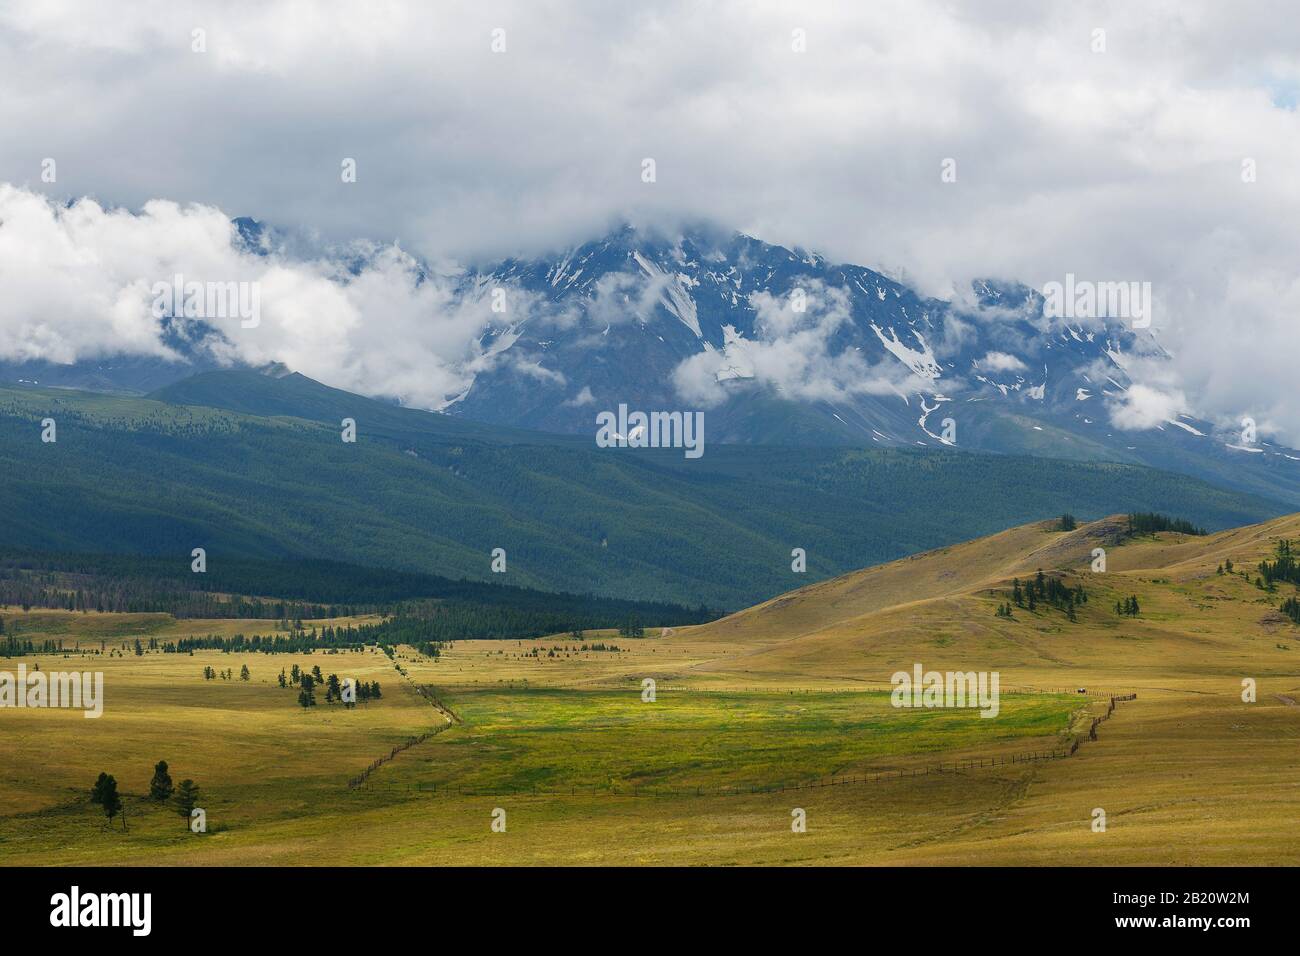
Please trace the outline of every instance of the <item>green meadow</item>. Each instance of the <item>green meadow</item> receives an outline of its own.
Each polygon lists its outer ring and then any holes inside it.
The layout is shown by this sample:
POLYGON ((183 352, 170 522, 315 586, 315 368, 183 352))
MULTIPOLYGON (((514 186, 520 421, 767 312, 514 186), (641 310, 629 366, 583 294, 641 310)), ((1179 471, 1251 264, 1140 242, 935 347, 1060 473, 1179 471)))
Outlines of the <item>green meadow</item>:
POLYGON ((887 692, 657 692, 654 702, 643 702, 638 686, 623 690, 536 689, 512 692, 458 689, 441 696, 464 720, 412 754, 383 779, 395 784, 458 788, 467 792, 564 791, 654 792, 698 789, 714 791, 780 788, 846 775, 896 770, 929 755, 933 764, 958 753, 1046 751, 1057 745, 1080 701, 1063 695, 1006 697, 998 720, 983 719, 976 710, 894 709, 887 692))

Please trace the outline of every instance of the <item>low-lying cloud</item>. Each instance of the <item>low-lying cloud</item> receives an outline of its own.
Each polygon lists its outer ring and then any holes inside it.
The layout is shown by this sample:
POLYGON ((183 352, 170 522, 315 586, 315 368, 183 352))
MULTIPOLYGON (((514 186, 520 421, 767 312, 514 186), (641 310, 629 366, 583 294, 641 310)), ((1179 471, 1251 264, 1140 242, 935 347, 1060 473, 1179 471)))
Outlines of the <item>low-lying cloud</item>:
MULTIPOLYGON (((41 359, 64 364, 118 354, 150 355, 181 361, 164 338, 164 318, 155 310, 155 286, 181 275, 187 283, 256 283, 261 321, 250 329, 236 313, 203 316, 222 338, 211 347, 219 360, 257 365, 278 362, 343 389, 398 398, 407 403, 435 409, 468 386, 474 375, 510 353, 494 352, 484 333, 524 322, 537 300, 516 288, 508 290, 503 311, 494 311, 490 289, 463 289, 456 275, 429 275, 415 258, 396 245, 365 247, 360 270, 348 268, 349 256, 301 261, 274 250, 262 255, 246 249, 226 214, 212 207, 151 200, 138 214, 83 199, 66 208, 32 192, 0 185, 0 359, 19 361, 41 359)), ((517 369, 534 377, 551 378, 556 374, 512 356, 517 369)))
POLYGON ((674 371, 673 383, 683 399, 706 408, 721 404, 728 396, 727 382, 742 379, 777 391, 788 398, 806 401, 837 401, 860 395, 903 395, 930 384, 912 375, 890 356, 873 366, 855 349, 835 349, 831 343, 836 331, 853 320, 850 292, 810 279, 801 287, 806 296, 801 310, 794 309, 790 296, 774 296, 766 291, 749 295, 748 304, 755 310, 754 339, 731 335, 723 351, 704 351, 680 363, 674 371))

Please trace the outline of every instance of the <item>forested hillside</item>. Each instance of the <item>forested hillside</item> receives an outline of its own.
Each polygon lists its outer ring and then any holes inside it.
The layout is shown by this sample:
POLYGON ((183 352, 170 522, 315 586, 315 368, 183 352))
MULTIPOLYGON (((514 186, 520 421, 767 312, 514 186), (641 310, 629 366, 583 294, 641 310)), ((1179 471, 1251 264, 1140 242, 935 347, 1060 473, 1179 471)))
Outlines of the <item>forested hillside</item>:
POLYGON ((0 554, 0 604, 126 613, 164 612, 180 618, 308 618, 346 616, 386 609, 406 601, 432 599, 478 605, 500 605, 531 612, 566 614, 578 607, 615 625, 629 615, 670 624, 695 623, 710 613, 703 607, 690 611, 678 605, 529 589, 499 583, 447 579, 440 576, 320 560, 254 560, 224 557, 199 574, 192 570, 190 558, 15 552, 0 554))
MULTIPOLYGON (((23 635, 30 627, 25 618, 11 616, 6 628, 5 608, 130 613, 166 613, 182 619, 204 618, 261 619, 285 632, 267 637, 267 648, 297 651, 321 641, 326 646, 439 642, 469 638, 527 638, 599 628, 615 628, 638 633, 646 626, 676 626, 702 623, 718 615, 705 608, 688 609, 677 605, 562 593, 551 593, 493 583, 448 580, 437 576, 313 560, 266 561, 223 558, 201 573, 194 572, 188 559, 140 556, 25 553, 0 554, 0 654, 11 655, 41 649, 23 635), (337 629, 322 625, 318 634, 313 620, 378 613, 380 622, 337 629)), ((249 648, 242 634, 234 638, 196 638, 193 647, 249 648)))
MULTIPOLYGON (((809 581, 1068 510, 1083 519, 1116 512, 1172 510, 1211 530, 1284 513, 1283 505, 1136 466, 950 452, 707 445, 699 460, 685 460, 680 450, 600 449, 575 439, 512 433, 391 406, 317 385, 300 376, 260 378, 256 403, 261 415, 62 390, 0 388, 0 546, 44 551, 141 553, 187 562, 192 548, 205 547, 211 569, 227 558, 312 558, 562 591, 733 609, 809 581), (356 419, 357 442, 341 441, 339 421, 356 419), (807 574, 792 572, 792 549, 807 551, 807 574), (506 573, 491 573, 492 551, 505 550, 506 573), (42 419, 55 420, 58 440, 42 442, 42 419)), ((209 401, 238 395, 245 382, 213 373, 202 384, 209 401)))

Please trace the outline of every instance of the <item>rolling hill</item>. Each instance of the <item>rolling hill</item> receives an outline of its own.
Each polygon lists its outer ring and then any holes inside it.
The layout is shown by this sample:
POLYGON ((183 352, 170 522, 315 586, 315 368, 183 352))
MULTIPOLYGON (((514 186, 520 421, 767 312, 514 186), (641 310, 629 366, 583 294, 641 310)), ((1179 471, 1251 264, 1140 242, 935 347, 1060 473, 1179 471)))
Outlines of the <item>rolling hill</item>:
POLYGON ((805 586, 709 624, 673 630, 657 647, 676 664, 655 674, 665 684, 725 693, 727 688, 771 689, 794 695, 849 690, 885 692, 896 671, 998 671, 1004 702, 1065 693, 1080 702, 1079 718, 1061 742, 1082 741, 1075 755, 1021 771, 956 767, 888 788, 877 783, 822 802, 826 828, 822 844, 799 858, 805 861, 905 865, 1294 865, 1300 853, 1293 826, 1299 808, 1294 783, 1300 771, 1300 627, 1282 608, 1300 595, 1300 584, 1259 585, 1263 564, 1300 537, 1300 514, 1202 536, 1168 532, 1130 536, 1125 518, 1116 514, 1061 532, 1054 521, 1037 522, 805 586), (1073 622, 1060 607, 1014 605, 1014 581, 1024 584, 1039 572, 1087 591, 1073 622), (1093 741, 1088 736, 1113 694, 1124 699, 1093 741), (1139 614, 1117 615, 1114 602, 1136 597, 1139 614), (1106 571, 1091 570, 1095 548, 1106 550, 1106 571))
MULTIPOLYGON (((1127 686, 1148 676, 1193 678, 1238 675, 1300 682, 1300 628, 1280 612, 1280 605, 1300 589, 1282 581, 1272 592, 1255 585, 1260 562, 1273 559, 1280 542, 1300 539, 1300 514, 1202 536, 1167 532, 1130 536, 1123 516, 1109 516, 1064 532, 1052 521, 1037 522, 816 583, 779 596, 709 624, 678 630, 684 640, 743 646, 743 667, 748 674, 814 674, 881 683, 895 670, 921 660, 928 667, 1014 671, 1019 680, 1069 682, 1072 671, 1127 686), (1016 605, 1010 617, 997 616, 998 605, 1011 602, 1016 581, 1025 584, 1040 571, 1088 593, 1073 622, 1062 609, 1041 604, 1033 611, 1016 605), (1141 610, 1137 616, 1117 615, 1114 604, 1131 596, 1137 597, 1141 610), (1094 550, 1106 551, 1106 571, 1092 571, 1094 550)), ((724 655, 706 667, 732 671, 737 662, 724 655)))

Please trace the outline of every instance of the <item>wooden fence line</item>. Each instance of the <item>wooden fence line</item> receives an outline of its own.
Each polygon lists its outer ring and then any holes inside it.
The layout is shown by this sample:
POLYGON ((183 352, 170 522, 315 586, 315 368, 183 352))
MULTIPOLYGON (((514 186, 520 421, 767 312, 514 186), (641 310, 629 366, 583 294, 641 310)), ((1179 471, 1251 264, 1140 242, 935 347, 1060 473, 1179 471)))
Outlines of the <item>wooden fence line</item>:
POLYGON ((355 789, 361 786, 369 776, 384 764, 395 758, 401 752, 427 740, 450 727, 451 723, 435 728, 417 737, 408 738, 405 742, 395 747, 386 755, 376 759, 363 771, 348 781, 348 789, 355 789))
MULTIPOLYGON (((657 682, 656 693, 709 694, 775 694, 798 695, 856 693, 892 693, 892 685, 814 688, 766 687, 759 686, 717 687, 678 686, 657 682)), ((614 691, 641 692, 640 679, 635 682, 562 684, 513 683, 505 682, 498 685, 484 685, 484 689, 528 693, 544 693, 557 690, 614 691)), ((1115 696, 1113 692, 1103 688, 1095 688, 1090 691, 1076 687, 1000 687, 1000 695, 1020 696, 1050 694, 1095 697, 1113 697, 1117 700, 1131 699, 1137 695, 1115 696)))
POLYGON ((430 692, 426 692, 425 688, 416 684, 405 670, 395 663, 395 669, 412 687, 418 695, 438 711, 447 723, 416 737, 411 737, 390 751, 388 755, 378 758, 359 774, 348 780, 348 789, 356 789, 363 785, 370 775, 386 763, 392 760, 400 753, 427 740, 457 723, 462 723, 462 719, 430 692))

